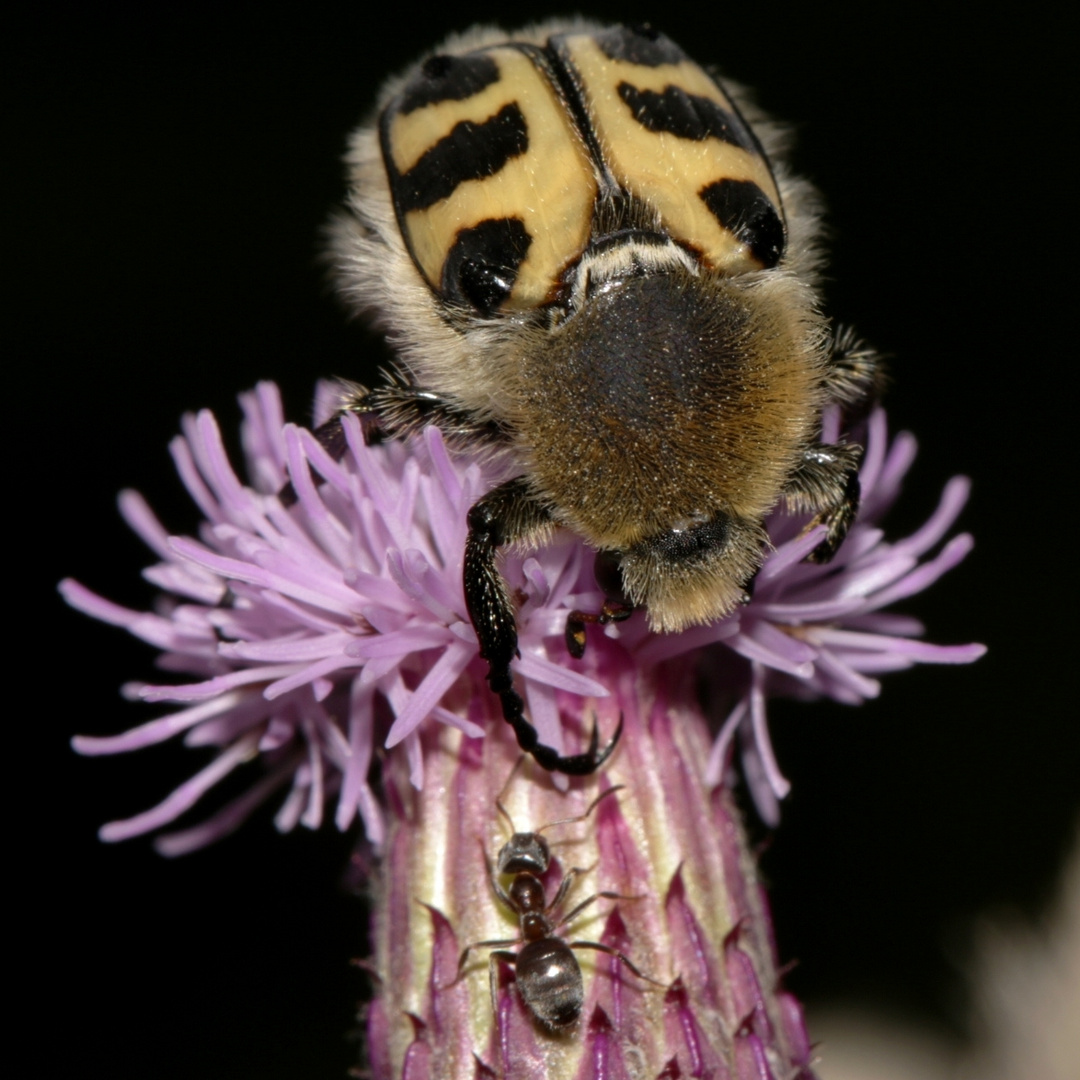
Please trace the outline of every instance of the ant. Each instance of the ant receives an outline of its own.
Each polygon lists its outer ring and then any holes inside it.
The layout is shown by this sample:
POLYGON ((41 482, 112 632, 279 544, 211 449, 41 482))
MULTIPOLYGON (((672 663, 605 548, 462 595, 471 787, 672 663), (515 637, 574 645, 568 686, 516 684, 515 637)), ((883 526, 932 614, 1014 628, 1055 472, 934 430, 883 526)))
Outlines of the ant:
POLYGON ((514 767, 495 805, 510 826, 512 835, 499 852, 496 868, 484 852, 489 879, 496 897, 519 916, 520 934, 517 939, 479 941, 467 946, 461 953, 456 981, 461 978, 471 950, 489 947, 489 978, 493 1011, 497 1008, 497 962, 502 959, 513 965, 521 998, 536 1020, 552 1031, 566 1030, 579 1019, 585 998, 581 969, 572 949, 591 949, 615 956, 640 978, 663 986, 643 973, 619 950, 596 941, 566 941, 555 933, 598 899, 640 899, 602 890, 582 901, 560 919, 557 914, 575 878, 589 870, 575 867, 566 872, 551 903, 547 904, 544 886, 540 878, 550 866, 550 848, 542 833, 554 827, 586 820, 602 800, 622 789, 624 785, 612 786, 594 799, 583 814, 550 823, 533 832, 518 832, 501 799, 524 757, 514 767), (499 880, 501 874, 515 875, 508 889, 504 889, 499 880), (500 947, 518 945, 522 946, 515 954, 500 947))

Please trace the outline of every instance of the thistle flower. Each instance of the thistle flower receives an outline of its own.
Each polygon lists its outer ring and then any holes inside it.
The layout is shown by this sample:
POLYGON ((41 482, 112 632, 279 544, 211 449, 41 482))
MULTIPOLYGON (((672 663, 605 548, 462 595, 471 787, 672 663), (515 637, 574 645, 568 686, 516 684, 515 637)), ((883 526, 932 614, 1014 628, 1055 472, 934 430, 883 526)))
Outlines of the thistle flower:
MULTIPOLYGON (((476 942, 516 938, 513 914, 492 893, 486 862, 507 837, 495 802, 518 753, 486 685, 461 586, 467 509, 500 476, 498 463, 449 457, 434 427, 412 443, 367 447, 355 417, 346 417, 347 455, 333 461, 309 432, 284 424, 277 389, 266 383, 241 398, 249 487, 235 476, 210 413, 187 419, 171 452, 205 520, 198 539, 168 536, 139 495, 124 493, 119 503, 126 519, 162 560, 145 574, 165 595, 156 613, 128 611, 67 580, 61 587, 68 602, 161 648, 160 667, 196 681, 126 687, 127 696, 180 707, 117 737, 77 737, 74 747, 85 754, 125 752, 184 733, 187 745, 217 748, 209 764, 155 808, 101 829, 104 840, 120 840, 172 824, 228 773, 255 758, 266 768, 247 793, 195 826, 157 837, 163 854, 187 852, 227 834, 278 788, 289 786, 276 818, 278 828, 317 827, 331 806, 339 829, 359 818, 382 861, 376 893, 375 966, 382 992, 369 1014, 369 1051, 375 1076, 725 1076, 809 1076, 809 1047, 797 1004, 779 990, 767 911, 725 782, 736 737, 751 792, 765 821, 774 822, 787 787, 770 747, 765 698, 780 693, 857 702, 877 694, 876 674, 922 662, 967 662, 982 654, 982 646, 941 647, 924 643, 917 621, 881 609, 924 588, 965 556, 972 539, 957 535, 929 559, 967 499, 967 481, 951 481, 933 517, 909 539, 888 544, 876 524, 896 496, 916 449, 910 435, 888 441, 883 412, 867 421, 861 517, 828 567, 801 562, 821 537, 802 520, 777 512, 768 523, 773 546, 749 603, 726 620, 677 635, 653 636, 640 616, 593 636, 583 661, 571 661, 562 639, 567 611, 597 609, 601 601, 583 545, 568 535, 538 552, 507 554, 502 569, 517 598, 520 658, 513 666, 541 741, 565 753, 578 749, 595 717, 605 732, 624 719, 623 744, 597 778, 553 778, 530 764, 506 789, 506 808, 521 832, 579 814, 606 785, 624 785, 586 820, 550 832, 572 844, 544 878, 552 898, 560 870, 584 869, 566 901, 570 909, 596 892, 607 894, 555 933, 621 951, 648 979, 638 977, 616 954, 575 949, 586 975, 580 1020, 570 1035, 543 1030, 513 988, 512 965, 498 959, 490 992, 481 948, 458 973, 459 951, 476 942), (704 654, 713 682, 731 702, 711 746, 695 689, 704 654), (298 505, 285 509, 275 493, 291 480, 298 505)), ((334 390, 323 387, 316 415, 330 414, 334 390)))

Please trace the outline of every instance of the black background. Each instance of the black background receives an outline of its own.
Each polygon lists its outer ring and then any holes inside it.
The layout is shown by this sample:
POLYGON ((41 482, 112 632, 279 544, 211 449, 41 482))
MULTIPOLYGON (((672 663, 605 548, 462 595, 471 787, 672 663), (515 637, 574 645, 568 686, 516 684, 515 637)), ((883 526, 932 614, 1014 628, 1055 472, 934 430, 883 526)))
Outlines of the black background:
MULTIPOLYGON (((137 574, 150 560, 113 511, 117 488, 139 488, 175 532, 196 525, 164 449, 183 411, 209 405, 234 428, 236 392, 265 377, 281 383, 290 415, 305 420, 315 376, 360 376, 386 355, 340 308, 323 281, 316 234, 341 192, 343 136, 365 115, 381 81, 449 31, 485 19, 514 25, 546 8, 393 8, 311 2, 287 13, 260 5, 63 8, 38 7, 33 23, 7 29, 12 85, 5 183, 8 412, 21 425, 5 445, 14 638, 27 644, 8 664, 9 836, 19 855, 8 889, 28 908, 8 924, 13 946, 32 961, 16 978, 42 1060, 86 1075, 227 1078, 342 1077, 357 1053, 348 1036, 363 983, 347 961, 365 951, 365 911, 342 882, 352 840, 333 831, 278 838, 265 814, 216 848, 175 862, 159 859, 141 839, 114 848, 97 843, 96 826, 153 804, 193 766, 175 746, 120 759, 78 760, 66 746, 72 732, 118 732, 146 715, 115 695, 120 681, 152 675, 150 650, 63 607, 53 583, 68 574, 121 603, 146 607, 153 593, 137 574)), ((597 3, 590 13, 604 20, 652 20, 699 59, 758 89, 762 105, 798 127, 797 165, 826 192, 834 234, 829 309, 893 356, 890 419, 918 434, 922 452, 893 525, 898 536, 925 518, 950 474, 972 475, 975 495, 960 524, 978 538, 968 562, 909 605, 939 642, 986 641, 992 652, 972 668, 926 668, 887 678, 881 700, 864 707, 774 705, 773 738, 794 790, 765 860, 783 958, 800 960, 790 982, 805 999, 856 998, 956 1032, 964 1015, 956 972, 974 913, 1018 907, 1031 914, 1046 897, 1077 818, 1080 729, 1066 699, 1075 591, 1069 568, 1075 343, 1072 282, 1076 247, 1073 175, 1066 171, 1066 30, 1035 3, 1006 20, 950 13, 951 5, 890 7, 870 20, 867 5, 714 5, 706 13, 597 3)))

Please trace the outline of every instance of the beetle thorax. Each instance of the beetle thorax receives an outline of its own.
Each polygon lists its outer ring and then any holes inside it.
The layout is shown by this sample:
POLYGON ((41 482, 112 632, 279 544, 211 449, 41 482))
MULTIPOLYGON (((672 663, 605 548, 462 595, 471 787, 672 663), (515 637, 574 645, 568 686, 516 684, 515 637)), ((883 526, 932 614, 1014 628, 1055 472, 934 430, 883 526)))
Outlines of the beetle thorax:
POLYGON ((529 471, 539 493, 551 502, 563 522, 599 547, 622 548, 653 534, 719 511, 749 518, 769 510, 816 420, 820 383, 817 319, 807 305, 802 316, 771 302, 769 285, 750 288, 740 280, 674 266, 667 270, 635 273, 603 283, 577 311, 522 360, 516 421, 529 471))

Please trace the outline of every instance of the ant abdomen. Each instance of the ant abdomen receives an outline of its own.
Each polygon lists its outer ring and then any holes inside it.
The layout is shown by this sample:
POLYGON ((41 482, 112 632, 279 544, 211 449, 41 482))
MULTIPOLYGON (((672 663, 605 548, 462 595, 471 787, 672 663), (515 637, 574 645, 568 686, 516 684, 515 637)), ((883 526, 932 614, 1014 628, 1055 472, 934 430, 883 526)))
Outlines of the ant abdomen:
POLYGON ((518 989, 524 1004, 541 1023, 554 1030, 566 1028, 575 1023, 580 1016, 584 995, 583 981, 580 966, 569 945, 560 938, 548 937, 526 943, 516 955, 515 970, 518 989))

